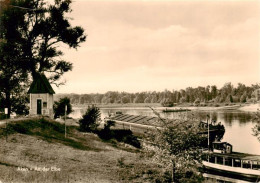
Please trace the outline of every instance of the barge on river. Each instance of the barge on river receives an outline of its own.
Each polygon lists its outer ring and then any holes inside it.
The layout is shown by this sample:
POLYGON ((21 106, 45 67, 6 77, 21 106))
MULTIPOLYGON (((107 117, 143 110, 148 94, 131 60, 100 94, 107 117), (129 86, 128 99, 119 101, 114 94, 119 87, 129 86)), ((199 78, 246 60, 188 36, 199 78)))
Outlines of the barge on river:
POLYGON ((132 127, 145 128, 149 128, 151 129, 160 128, 159 122, 160 120, 159 118, 154 116, 150 116, 134 115, 124 114, 121 112, 117 112, 114 114, 109 114, 109 116, 104 119, 105 122, 111 120, 118 124, 126 125, 130 126, 130 130, 132 125, 132 127))

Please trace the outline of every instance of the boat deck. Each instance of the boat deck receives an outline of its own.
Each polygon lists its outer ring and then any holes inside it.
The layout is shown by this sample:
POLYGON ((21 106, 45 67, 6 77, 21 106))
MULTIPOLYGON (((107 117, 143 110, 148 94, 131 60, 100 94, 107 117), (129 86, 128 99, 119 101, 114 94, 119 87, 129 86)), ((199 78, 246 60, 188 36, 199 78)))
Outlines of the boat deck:
POLYGON ((210 154, 214 155, 215 156, 226 158, 236 159, 247 160, 252 161, 256 161, 260 162, 260 155, 256 155, 244 153, 237 152, 233 152, 229 154, 215 153, 211 152, 210 154))

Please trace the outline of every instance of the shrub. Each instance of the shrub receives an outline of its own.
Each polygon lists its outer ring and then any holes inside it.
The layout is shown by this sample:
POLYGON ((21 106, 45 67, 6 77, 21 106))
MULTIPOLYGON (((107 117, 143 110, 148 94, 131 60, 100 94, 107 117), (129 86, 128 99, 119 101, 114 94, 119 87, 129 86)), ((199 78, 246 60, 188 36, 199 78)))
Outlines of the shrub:
POLYGON ((127 135, 129 136, 124 137, 122 141, 123 142, 131 145, 137 148, 141 148, 141 145, 139 141, 136 136, 132 135, 127 135))
POLYGON ((6 119, 6 114, 0 112, 0 120, 6 119))
POLYGON ((66 97, 63 98, 62 97, 59 101, 55 101, 54 106, 54 118, 59 118, 57 117, 64 116, 65 114, 65 105, 67 105, 67 115, 68 115, 73 111, 72 108, 71 104, 70 103, 70 99, 66 97))
POLYGON ((86 112, 79 121, 80 129, 82 131, 90 132, 92 131, 96 131, 96 130, 99 125, 101 113, 99 108, 93 105, 92 106, 88 106, 88 108, 86 112))
POLYGON ((99 133, 100 138, 107 140, 111 139, 113 136, 113 135, 110 129, 112 126, 115 126, 115 122, 111 120, 108 120, 104 126, 104 130, 103 128, 99 133))
POLYGON ((104 130, 106 131, 110 131, 110 128, 113 126, 115 126, 115 121, 109 120, 108 120, 104 126, 104 130))
POLYGON ((131 130, 119 129, 110 130, 104 128, 104 129, 99 132, 99 137, 105 140, 115 139, 119 142, 123 142, 124 143, 129 144, 137 148, 141 148, 141 145, 139 141, 136 136, 134 136, 131 130))

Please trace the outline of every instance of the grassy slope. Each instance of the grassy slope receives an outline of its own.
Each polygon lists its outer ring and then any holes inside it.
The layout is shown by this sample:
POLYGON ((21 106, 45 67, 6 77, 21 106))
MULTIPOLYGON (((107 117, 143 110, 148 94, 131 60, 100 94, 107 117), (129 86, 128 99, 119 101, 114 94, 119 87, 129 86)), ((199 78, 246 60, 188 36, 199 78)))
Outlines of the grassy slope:
POLYGON ((109 143, 101 141, 95 134, 86 133, 84 134, 77 131, 76 127, 68 127, 68 138, 64 139, 64 126, 56 122, 51 122, 39 120, 27 120, 27 121, 12 123, 9 127, 11 133, 8 137, 8 142, 5 141, 3 130, 0 130, 0 181, 5 182, 73 182, 89 182, 93 183, 118 182, 151 182, 151 172, 157 174, 157 170, 146 160, 139 156, 143 153, 138 153, 137 150, 119 143, 109 143), (42 168, 46 168, 57 167, 56 171, 36 171, 35 167, 42 168), (22 171, 18 170, 19 167, 28 168, 28 171, 22 171))

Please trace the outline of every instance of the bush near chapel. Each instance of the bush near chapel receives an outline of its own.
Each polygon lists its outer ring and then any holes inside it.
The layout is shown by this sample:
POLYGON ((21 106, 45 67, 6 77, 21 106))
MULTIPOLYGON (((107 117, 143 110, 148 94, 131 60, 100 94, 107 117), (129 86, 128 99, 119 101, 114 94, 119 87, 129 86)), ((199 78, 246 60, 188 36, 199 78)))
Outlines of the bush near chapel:
POLYGON ((65 107, 67 104, 67 115, 68 115, 73 111, 72 108, 71 104, 70 103, 70 99, 66 97, 62 98, 58 101, 55 101, 54 104, 53 109, 54 107, 54 118, 57 118, 65 115, 65 107))
POLYGON ((90 132, 96 131, 98 126, 101 119, 100 116, 101 116, 100 109, 97 107, 93 105, 92 106, 88 106, 88 108, 86 112, 79 121, 80 129, 81 131, 90 132))

